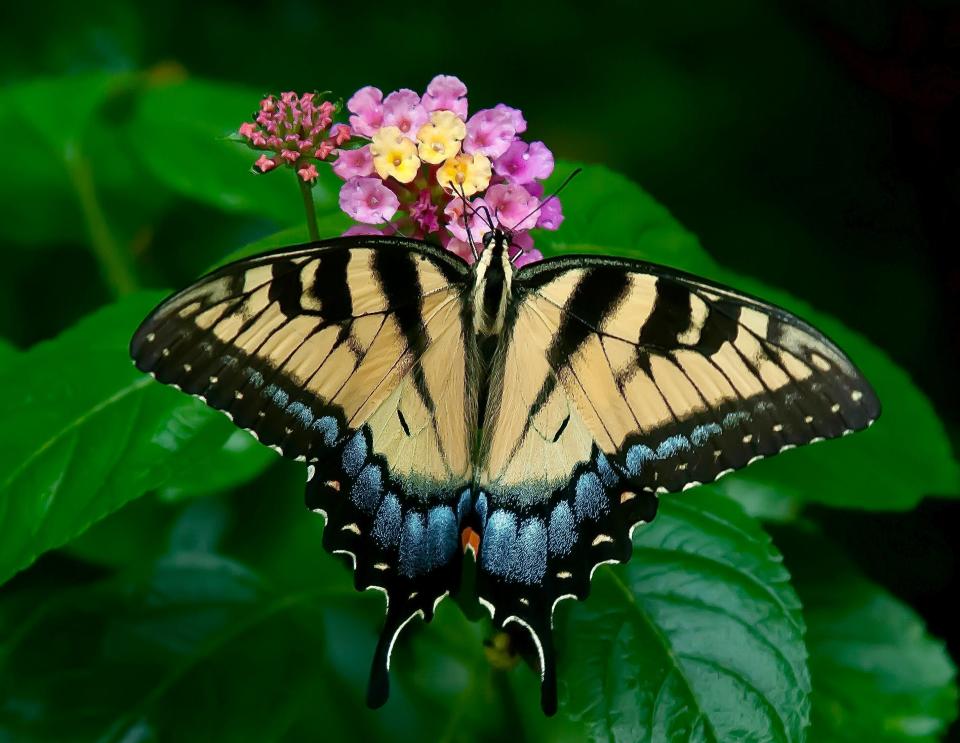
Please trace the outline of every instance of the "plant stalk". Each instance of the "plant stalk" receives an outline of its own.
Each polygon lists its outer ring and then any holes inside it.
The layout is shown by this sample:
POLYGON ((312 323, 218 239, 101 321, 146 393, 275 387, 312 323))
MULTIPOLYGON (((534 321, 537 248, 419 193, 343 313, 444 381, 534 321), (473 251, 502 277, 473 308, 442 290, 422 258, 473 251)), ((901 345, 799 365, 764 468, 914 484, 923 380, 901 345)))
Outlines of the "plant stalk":
POLYGON ((312 193, 312 188, 311 184, 298 177, 298 182, 305 210, 308 231, 311 241, 317 241, 320 239, 317 225, 315 208, 312 193))

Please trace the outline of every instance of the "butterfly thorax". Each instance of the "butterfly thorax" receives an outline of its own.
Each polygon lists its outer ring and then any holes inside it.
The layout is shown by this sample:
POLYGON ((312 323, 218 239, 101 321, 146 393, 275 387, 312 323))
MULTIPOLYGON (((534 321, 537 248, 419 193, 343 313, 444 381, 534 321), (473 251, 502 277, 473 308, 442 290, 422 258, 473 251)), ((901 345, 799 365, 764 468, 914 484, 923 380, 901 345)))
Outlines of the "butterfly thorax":
POLYGON ((474 280, 472 291, 473 326, 476 333, 482 336, 498 335, 502 330, 511 295, 513 269, 508 256, 508 234, 498 229, 484 236, 484 249, 474 267, 474 280))

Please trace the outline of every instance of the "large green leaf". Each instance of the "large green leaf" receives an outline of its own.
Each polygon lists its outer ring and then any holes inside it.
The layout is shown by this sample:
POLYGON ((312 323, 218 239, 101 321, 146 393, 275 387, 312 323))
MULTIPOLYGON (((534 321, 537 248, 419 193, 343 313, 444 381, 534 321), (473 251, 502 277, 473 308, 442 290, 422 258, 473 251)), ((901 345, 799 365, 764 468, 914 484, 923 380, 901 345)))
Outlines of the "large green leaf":
POLYGON ((382 711, 367 710, 363 701, 369 658, 382 613, 382 598, 369 594, 362 598, 353 590, 347 571, 326 557, 311 588, 281 588, 238 562, 207 552, 174 552, 147 569, 130 571, 117 579, 32 602, 37 596, 13 594, 0 607, 0 738, 22 741, 125 741, 150 739, 179 741, 313 739, 322 732, 323 740, 496 740, 507 731, 500 728, 476 625, 469 625, 450 601, 441 606, 429 632, 410 631, 394 652, 394 681, 391 701, 382 711))
POLYGON ((226 420, 193 399, 158 384, 134 368, 127 353, 129 338, 138 323, 163 295, 145 291, 91 315, 55 339, 21 354, 0 372, 0 384, 9 392, 0 402, 0 570, 0 582, 33 561, 39 553, 62 544, 133 497, 168 481, 173 474, 218 450, 233 430, 226 420))
POLYGON ((777 531, 777 544, 782 546, 803 606, 808 627, 807 640, 814 688, 811 743, 936 743, 957 715, 956 669, 941 641, 929 636, 919 615, 866 577, 833 545, 823 537, 795 529, 777 531))
MULTIPOLYGON (((146 90, 141 97, 131 127, 139 146, 139 154, 153 175, 176 192, 226 210, 269 217, 281 224, 292 224, 304 221, 304 213, 295 173, 288 167, 262 175, 253 175, 251 168, 258 155, 244 145, 228 139, 257 108, 264 93, 234 85, 196 79, 183 81, 146 90)), ((319 179, 312 192, 318 209, 335 209, 340 182, 327 166, 321 166, 319 179)))
POLYGON ((572 608, 561 636, 561 714, 585 725, 588 739, 599 741, 802 741, 809 718, 810 693, 799 601, 788 582, 789 577, 767 535, 735 503, 705 488, 688 496, 664 498, 656 521, 635 531, 633 557, 626 566, 598 570, 590 599, 572 608))
MULTIPOLYGON (((881 509, 910 509, 926 494, 960 495, 960 470, 942 424, 928 399, 887 355, 856 332, 801 301, 757 281, 720 268, 671 214, 631 181, 600 166, 590 165, 562 193, 565 222, 556 233, 543 232, 536 239, 548 256, 565 252, 592 252, 618 254, 659 263, 717 280, 789 309, 820 328, 851 356, 877 391, 885 412, 873 429, 844 439, 793 451, 766 460, 726 480, 719 485, 733 497, 747 496, 751 503, 767 502, 762 509, 780 517, 794 509, 797 501, 814 501, 839 506, 881 509), (784 509, 769 508, 771 491, 786 499, 784 509), (756 495, 745 492, 752 484, 759 490, 756 495)), ((559 186, 559 180, 573 169, 573 164, 560 162, 548 186, 559 186)))

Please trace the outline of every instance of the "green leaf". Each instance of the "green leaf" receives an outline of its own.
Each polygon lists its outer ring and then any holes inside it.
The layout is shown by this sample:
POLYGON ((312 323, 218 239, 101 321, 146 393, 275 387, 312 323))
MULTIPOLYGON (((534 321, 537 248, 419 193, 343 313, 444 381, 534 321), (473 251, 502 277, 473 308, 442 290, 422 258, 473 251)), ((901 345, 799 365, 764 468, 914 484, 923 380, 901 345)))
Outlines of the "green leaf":
POLYGON ((810 687, 799 602, 788 582, 789 577, 767 534, 733 502, 704 489, 686 496, 664 498, 656 521, 635 531, 633 557, 626 566, 598 570, 590 599, 572 608, 561 642, 561 713, 585 725, 588 739, 608 741, 802 741, 808 721, 810 687))
POLYGON ((0 370, 15 359, 18 353, 17 349, 10 343, 0 338, 0 370))
MULTIPOLYGON (((557 233, 539 232, 537 242, 549 255, 565 252, 592 252, 618 254, 663 264, 716 280, 786 308, 818 327, 848 353, 877 391, 883 407, 882 417, 870 430, 839 440, 791 451, 763 461, 718 483, 728 495, 747 501, 761 513, 783 520, 797 510, 799 503, 813 501, 836 506, 878 509, 908 509, 928 494, 960 496, 960 469, 941 421, 929 400, 886 354, 856 332, 801 301, 757 281, 720 268, 667 210, 627 179, 600 166, 589 165, 567 188, 562 197, 566 219, 557 233), (780 509, 770 499, 771 492, 786 500, 780 509)), ((547 187, 555 187, 575 165, 560 162, 547 187)))
POLYGON ((490 681, 476 625, 468 625, 450 601, 441 606, 428 632, 409 631, 395 649, 393 695, 387 707, 373 712, 363 704, 366 676, 383 610, 382 597, 355 593, 347 571, 315 546, 319 572, 311 588, 281 588, 242 563, 206 552, 175 552, 146 568, 129 571, 117 579, 42 598, 21 590, 0 605, 0 738, 22 741, 59 740, 111 742, 147 739, 186 741, 312 739, 322 730, 326 740, 431 740, 496 739, 507 732, 499 728, 500 715, 490 715, 490 681))
MULTIPOLYGON (((150 88, 142 94, 131 127, 139 144, 138 152, 151 173, 175 192, 225 210, 268 217, 281 224, 303 223, 304 213, 295 174, 291 168, 281 168, 266 174, 254 174, 251 169, 259 154, 244 145, 229 139, 258 106, 263 94, 248 88, 196 79, 189 79, 178 83, 150 88)), ((321 211, 335 209, 340 182, 328 166, 319 166, 320 177, 313 191, 316 207, 321 211)))
POLYGON ((176 473, 222 447, 226 432, 221 417, 195 400, 163 386, 136 370, 128 358, 129 337, 145 315, 163 295, 145 291, 101 310, 53 340, 25 352, 0 371, 0 383, 13 392, 0 400, 0 519, 0 582, 30 563, 42 552, 64 543, 119 506, 168 480, 176 473))
POLYGON ((107 98, 124 80, 100 73, 58 78, 44 78, 6 86, 0 93, 0 138, 8 144, 4 152, 5 172, 13 176, 0 179, 0 228, 7 238, 18 242, 31 243, 82 236, 85 229, 68 174, 67 159, 77 153, 79 144, 88 133, 99 109, 107 98))
POLYGON ((790 528, 777 533, 777 544, 782 545, 803 605, 808 628, 807 639, 814 688, 810 743, 936 743, 957 716, 958 693, 955 667, 941 642, 928 634, 920 617, 914 611, 867 578, 825 537, 790 528))
POLYGON ((225 417, 213 425, 219 425, 224 431, 226 439, 220 448, 201 461, 196 461, 169 480, 159 492, 162 499, 169 501, 221 492, 236 485, 253 479, 278 460, 279 454, 261 444, 246 431, 235 427, 225 417))
POLYGON ((700 245, 696 237, 682 226, 665 207, 628 178, 601 165, 581 165, 565 161, 558 161, 553 175, 546 183, 547 194, 556 188, 577 167, 583 168, 560 195, 565 219, 557 232, 539 230, 536 234, 536 244, 546 256, 574 253, 618 254, 663 264, 702 275, 718 271, 717 264, 700 245))

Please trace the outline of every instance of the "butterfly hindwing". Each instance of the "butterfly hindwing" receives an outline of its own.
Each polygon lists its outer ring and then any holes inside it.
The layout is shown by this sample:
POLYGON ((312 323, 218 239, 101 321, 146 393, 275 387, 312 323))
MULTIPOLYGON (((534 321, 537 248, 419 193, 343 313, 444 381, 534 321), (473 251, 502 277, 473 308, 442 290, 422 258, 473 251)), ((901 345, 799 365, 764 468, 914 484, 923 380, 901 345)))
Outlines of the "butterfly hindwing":
POLYGON ((554 605, 564 597, 585 598, 596 565, 630 559, 632 528, 654 518, 658 493, 680 491, 789 448, 865 428, 880 414, 874 392, 846 356, 818 331, 787 312, 715 284, 651 264, 615 258, 567 257, 530 265, 515 276, 513 308, 494 369, 478 474, 480 521, 483 533, 479 558, 478 592, 500 627, 515 623, 529 630, 540 652, 544 709, 554 709, 556 692, 550 634, 554 605))
POLYGON ((131 352, 139 369, 199 397, 287 457, 308 462, 307 505, 325 516, 324 547, 351 559, 357 589, 376 588, 387 594, 387 616, 371 674, 370 702, 377 705, 386 699, 390 653, 399 630, 416 614, 429 619, 437 602, 455 587, 460 575, 459 526, 470 500, 472 433, 476 426, 470 339, 465 331, 464 290, 469 269, 455 256, 419 242, 388 238, 340 238, 263 255, 226 266, 167 300, 146 319, 132 341, 131 352))

